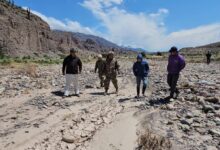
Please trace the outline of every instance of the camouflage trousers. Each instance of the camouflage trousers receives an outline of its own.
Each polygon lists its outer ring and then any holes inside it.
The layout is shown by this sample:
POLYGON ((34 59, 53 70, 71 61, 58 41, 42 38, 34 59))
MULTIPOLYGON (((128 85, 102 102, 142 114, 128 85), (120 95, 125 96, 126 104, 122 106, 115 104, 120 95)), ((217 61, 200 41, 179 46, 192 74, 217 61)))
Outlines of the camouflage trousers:
POLYGON ((115 76, 106 76, 104 83, 105 90, 108 91, 110 84, 110 82, 111 80, 116 90, 118 90, 118 84, 117 77, 115 76))
POLYGON ((101 73, 99 73, 100 85, 102 87, 104 87, 104 75, 101 73))

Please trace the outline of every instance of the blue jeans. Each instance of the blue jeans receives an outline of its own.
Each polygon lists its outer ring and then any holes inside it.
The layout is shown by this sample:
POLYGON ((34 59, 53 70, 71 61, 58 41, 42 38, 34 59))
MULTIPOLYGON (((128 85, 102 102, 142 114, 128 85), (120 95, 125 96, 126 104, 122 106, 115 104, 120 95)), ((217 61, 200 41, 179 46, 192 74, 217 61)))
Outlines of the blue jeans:
POLYGON ((137 87, 137 94, 138 96, 140 92, 141 80, 143 83, 142 94, 146 94, 145 93, 147 86, 148 82, 148 78, 146 77, 136 77, 137 87))

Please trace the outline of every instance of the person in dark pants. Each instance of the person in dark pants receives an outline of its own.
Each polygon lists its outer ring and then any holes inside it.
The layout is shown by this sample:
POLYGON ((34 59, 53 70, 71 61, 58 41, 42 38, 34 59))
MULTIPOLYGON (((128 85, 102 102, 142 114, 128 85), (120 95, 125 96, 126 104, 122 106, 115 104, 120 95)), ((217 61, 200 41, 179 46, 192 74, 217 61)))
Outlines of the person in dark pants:
POLYGON ((143 82, 142 95, 145 96, 145 92, 147 87, 147 80, 148 82, 147 78, 149 71, 149 66, 147 61, 146 60, 145 58, 144 60, 142 54, 138 54, 137 59, 138 60, 134 63, 133 68, 133 72, 136 78, 137 86, 137 94, 136 98, 139 98, 140 96, 140 91, 141 81, 143 82))
POLYGON ((70 50, 70 55, 65 58, 63 62, 62 72, 66 79, 66 82, 64 96, 65 97, 69 96, 70 89, 72 84, 74 85, 74 89, 76 96, 80 97, 79 96, 79 87, 78 78, 79 78, 78 74, 80 74, 82 70, 82 63, 80 59, 81 58, 78 58, 76 54, 77 52, 77 50, 73 48, 71 49, 70 50))
POLYGON ((211 60, 211 57, 212 55, 210 51, 208 51, 208 53, 206 55, 207 60, 207 64, 210 64, 211 60))
POLYGON ((170 88, 170 94, 169 98, 174 98, 174 94, 176 93, 175 99, 176 97, 177 99, 179 92, 179 91, 176 86, 177 86, 177 84, 179 77, 180 72, 185 68, 185 61, 183 56, 182 56, 178 53, 178 49, 176 47, 172 47, 169 52, 170 52, 170 55, 168 61, 167 72, 168 70, 167 82, 170 88))

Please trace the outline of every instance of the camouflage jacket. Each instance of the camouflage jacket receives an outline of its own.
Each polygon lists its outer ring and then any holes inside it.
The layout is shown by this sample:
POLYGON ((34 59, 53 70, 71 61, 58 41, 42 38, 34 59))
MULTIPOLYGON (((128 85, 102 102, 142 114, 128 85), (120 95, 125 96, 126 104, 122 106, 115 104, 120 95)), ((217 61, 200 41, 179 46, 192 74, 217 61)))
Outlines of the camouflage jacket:
POLYGON ((118 60, 112 59, 114 60, 109 60, 107 59, 104 64, 104 74, 107 76, 116 76, 117 74, 118 71, 119 73, 119 67, 120 67, 117 61, 118 60))
POLYGON ((97 60, 95 66, 95 72, 97 72, 97 69, 99 74, 104 74, 104 63, 106 63, 102 60, 97 60))

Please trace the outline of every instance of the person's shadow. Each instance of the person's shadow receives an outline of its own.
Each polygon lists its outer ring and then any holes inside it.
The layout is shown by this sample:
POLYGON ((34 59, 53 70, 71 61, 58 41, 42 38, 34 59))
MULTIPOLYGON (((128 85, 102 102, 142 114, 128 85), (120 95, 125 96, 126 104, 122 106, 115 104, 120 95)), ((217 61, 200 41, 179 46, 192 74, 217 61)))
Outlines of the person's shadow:
POLYGON ((52 91, 51 93, 56 96, 63 97, 64 96, 64 92, 60 91, 52 91))
MULTIPOLYGON (((60 91, 55 91, 51 92, 53 95, 64 98, 65 96, 64 97, 64 92, 60 91)), ((76 94, 72 94, 68 96, 66 97, 78 96, 76 94)))
POLYGON ((122 98, 117 101, 120 103, 121 103, 134 99, 132 98, 122 98))
POLYGON ((104 93, 105 92, 94 92, 89 94, 96 96, 101 96, 102 95, 103 97, 104 93))
POLYGON ((150 106, 159 106, 168 104, 172 101, 170 101, 170 97, 166 97, 164 98, 160 98, 156 100, 150 100, 149 102, 150 106))

